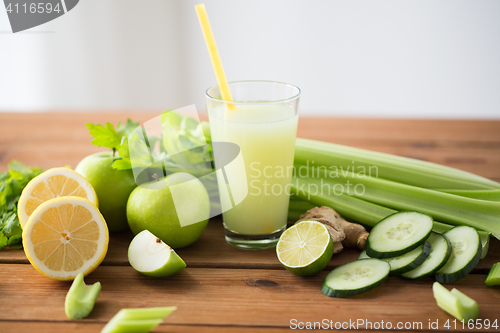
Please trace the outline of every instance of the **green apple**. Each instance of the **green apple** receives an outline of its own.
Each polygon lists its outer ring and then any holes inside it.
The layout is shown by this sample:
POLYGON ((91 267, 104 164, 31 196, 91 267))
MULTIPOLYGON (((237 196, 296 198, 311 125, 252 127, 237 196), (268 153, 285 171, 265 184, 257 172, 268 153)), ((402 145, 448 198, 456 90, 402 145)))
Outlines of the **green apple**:
POLYGON ((128 251, 128 259, 131 266, 139 272, 145 275, 155 277, 164 277, 172 275, 187 267, 185 263, 174 250, 149 231, 147 230, 143 230, 134 237, 130 244, 128 251))
POLYGON ((167 244, 173 248, 181 248, 189 245, 196 241, 202 234, 208 222, 210 211, 210 200, 206 189, 199 179, 187 173, 178 172, 160 180, 144 184, 138 187, 131 193, 127 203, 127 219, 131 230, 135 234, 147 229, 167 244))
POLYGON ((132 170, 117 170, 112 168, 112 164, 116 158, 113 157, 111 152, 102 152, 85 157, 74 170, 86 178, 91 184, 96 192, 99 203, 99 209, 106 221, 110 232, 114 232, 127 230, 128 226, 126 216, 126 207, 128 198, 130 194, 137 185, 136 184, 132 170))

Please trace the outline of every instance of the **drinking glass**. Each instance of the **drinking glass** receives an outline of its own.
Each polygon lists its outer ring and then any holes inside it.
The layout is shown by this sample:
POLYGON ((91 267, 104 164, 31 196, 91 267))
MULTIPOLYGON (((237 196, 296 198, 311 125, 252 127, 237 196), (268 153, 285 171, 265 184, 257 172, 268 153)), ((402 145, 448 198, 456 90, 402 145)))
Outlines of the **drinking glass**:
MULTIPOLYGON (((240 81, 228 83, 234 101, 221 100, 219 86, 215 86, 206 90, 207 109, 213 143, 222 142, 232 143, 239 147, 243 159, 238 168, 225 168, 224 173, 217 173, 218 188, 227 189, 226 193, 230 193, 229 197, 221 198, 226 241, 230 244, 240 248, 257 249, 273 247, 286 227, 298 118, 298 110, 300 89, 294 85, 270 81, 240 81)), ((218 170, 224 169, 219 157, 224 154, 224 145, 213 144, 213 150, 215 163, 218 170)))

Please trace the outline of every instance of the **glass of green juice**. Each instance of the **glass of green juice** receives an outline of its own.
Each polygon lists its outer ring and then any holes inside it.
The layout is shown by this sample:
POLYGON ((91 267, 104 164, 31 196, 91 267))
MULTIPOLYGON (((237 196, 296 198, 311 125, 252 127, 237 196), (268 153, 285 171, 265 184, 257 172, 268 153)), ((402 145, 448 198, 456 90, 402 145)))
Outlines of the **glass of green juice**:
MULTIPOLYGON (((234 198, 245 198, 237 202, 221 199, 226 241, 230 244, 240 248, 251 249, 261 249, 275 246, 281 234, 286 229, 297 126, 300 89, 294 85, 271 81, 240 81, 228 83, 234 101, 226 101, 221 98, 219 86, 211 87, 206 92, 207 106, 212 142, 227 142, 235 144, 239 147, 243 162, 238 169, 226 168, 224 175, 217 173, 218 188, 227 188, 227 192, 234 198)), ((215 163, 218 170, 224 167, 218 162, 218 157, 224 154, 224 145, 214 145, 213 150, 215 163)))

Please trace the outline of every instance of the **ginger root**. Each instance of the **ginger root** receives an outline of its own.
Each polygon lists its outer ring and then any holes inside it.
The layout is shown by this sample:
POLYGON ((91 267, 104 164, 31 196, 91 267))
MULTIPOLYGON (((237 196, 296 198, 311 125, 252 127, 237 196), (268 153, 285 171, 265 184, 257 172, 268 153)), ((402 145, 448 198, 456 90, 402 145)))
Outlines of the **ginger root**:
POLYGON ((334 245, 334 253, 339 253, 344 247, 356 247, 359 249, 363 250, 365 246, 365 243, 369 234, 363 226, 355 223, 348 222, 341 217, 336 211, 329 207, 323 206, 321 207, 316 207, 309 210, 304 214, 300 218, 296 223, 306 220, 312 221, 317 221, 325 225, 331 234, 334 245))

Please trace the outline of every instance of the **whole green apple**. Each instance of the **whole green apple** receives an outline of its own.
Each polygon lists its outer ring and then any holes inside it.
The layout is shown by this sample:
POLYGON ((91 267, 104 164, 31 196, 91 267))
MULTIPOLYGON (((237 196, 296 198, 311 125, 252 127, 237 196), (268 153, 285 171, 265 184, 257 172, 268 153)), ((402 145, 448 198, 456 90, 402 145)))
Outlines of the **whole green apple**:
POLYGON ((110 232, 124 231, 128 229, 128 225, 126 217, 126 211, 127 201, 130 194, 137 186, 133 175, 132 170, 121 170, 113 169, 112 165, 115 159, 110 152, 103 152, 86 156, 74 170, 86 178, 91 184, 96 192, 99 203, 99 209, 106 221, 110 232))
POLYGON ((210 200, 206 189, 199 179, 187 173, 179 172, 162 179, 141 185, 132 192, 127 203, 127 219, 131 230, 135 235, 143 230, 148 230, 172 248, 181 248, 189 245, 196 241, 202 234, 208 222, 210 211, 210 200))

